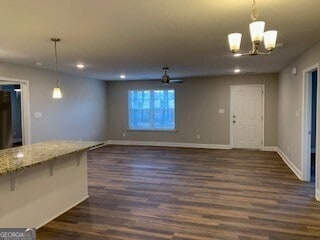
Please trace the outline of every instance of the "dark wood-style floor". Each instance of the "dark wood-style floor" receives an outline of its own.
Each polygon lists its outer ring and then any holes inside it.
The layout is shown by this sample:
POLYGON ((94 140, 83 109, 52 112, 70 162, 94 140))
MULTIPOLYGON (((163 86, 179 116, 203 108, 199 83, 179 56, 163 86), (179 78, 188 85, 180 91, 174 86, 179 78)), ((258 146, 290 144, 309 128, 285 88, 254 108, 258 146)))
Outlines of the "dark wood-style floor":
POLYGON ((55 239, 68 239, 161 240, 165 239, 178 240, 247 240, 251 239, 262 240, 299 240, 320 239, 320 204, 314 200, 314 184, 299 181, 276 153, 244 150, 215 150, 175 148, 119 146, 108 146, 89 152, 89 190, 90 198, 43 227, 37 231, 38 239, 48 240, 55 239))

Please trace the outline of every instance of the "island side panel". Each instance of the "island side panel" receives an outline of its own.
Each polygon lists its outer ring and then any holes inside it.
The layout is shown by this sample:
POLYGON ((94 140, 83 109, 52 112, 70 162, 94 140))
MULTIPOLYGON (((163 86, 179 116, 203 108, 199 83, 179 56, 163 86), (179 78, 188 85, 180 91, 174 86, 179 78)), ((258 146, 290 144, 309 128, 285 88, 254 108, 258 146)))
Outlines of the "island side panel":
POLYGON ((88 198, 87 160, 87 151, 79 151, 44 163, 26 168, 19 172, 0 176, 0 227, 34 227, 39 228, 68 210, 88 198))

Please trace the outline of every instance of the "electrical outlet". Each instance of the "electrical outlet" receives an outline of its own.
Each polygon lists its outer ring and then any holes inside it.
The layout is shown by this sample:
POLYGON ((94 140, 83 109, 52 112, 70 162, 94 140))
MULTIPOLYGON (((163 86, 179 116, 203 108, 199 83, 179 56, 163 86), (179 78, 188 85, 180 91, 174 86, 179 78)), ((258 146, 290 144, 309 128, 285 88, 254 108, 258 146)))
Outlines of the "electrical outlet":
POLYGON ((195 137, 199 140, 200 139, 200 135, 199 134, 195 137))
POLYGON ((124 136, 122 137, 126 137, 126 133, 121 134, 124 136))

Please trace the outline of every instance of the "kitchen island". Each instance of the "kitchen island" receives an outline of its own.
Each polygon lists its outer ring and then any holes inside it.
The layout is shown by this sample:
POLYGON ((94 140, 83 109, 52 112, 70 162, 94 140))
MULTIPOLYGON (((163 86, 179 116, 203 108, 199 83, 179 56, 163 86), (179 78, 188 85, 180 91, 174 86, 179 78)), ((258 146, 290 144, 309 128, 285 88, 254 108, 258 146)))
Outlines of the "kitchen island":
POLYGON ((0 151, 0 227, 32 227, 39 228, 76 205, 88 198, 87 161, 87 151, 92 148, 102 146, 103 142, 67 141, 52 141, 1 150, 0 151))

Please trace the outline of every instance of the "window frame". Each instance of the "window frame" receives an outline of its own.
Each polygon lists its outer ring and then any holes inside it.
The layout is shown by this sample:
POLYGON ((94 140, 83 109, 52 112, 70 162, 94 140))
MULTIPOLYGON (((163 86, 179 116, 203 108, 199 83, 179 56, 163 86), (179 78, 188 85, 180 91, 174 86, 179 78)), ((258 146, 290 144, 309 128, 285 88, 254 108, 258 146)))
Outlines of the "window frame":
MULTIPOLYGON (((174 88, 162 89, 164 88, 149 88, 143 89, 145 88, 139 89, 129 89, 127 95, 127 131, 136 131, 149 132, 147 131, 154 132, 177 132, 176 117, 176 89, 174 88), (169 91, 172 90, 174 91, 174 129, 160 129, 156 128, 144 129, 134 128, 130 128, 130 115, 129 100, 129 96, 131 91, 155 91, 169 91)), ((150 94, 150 99, 153 99, 153 94, 150 94)), ((149 117, 153 119, 153 116, 151 116, 149 117)), ((153 101, 150 102, 153 103, 153 101)))

